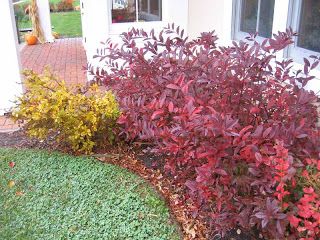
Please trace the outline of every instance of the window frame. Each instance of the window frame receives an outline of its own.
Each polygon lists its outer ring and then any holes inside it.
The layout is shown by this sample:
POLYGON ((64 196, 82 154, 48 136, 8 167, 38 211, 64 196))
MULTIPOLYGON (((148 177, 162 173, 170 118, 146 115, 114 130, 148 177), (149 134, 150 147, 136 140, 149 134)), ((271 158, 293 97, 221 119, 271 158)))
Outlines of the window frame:
MULTIPOLYGON (((142 13, 146 14, 147 15, 154 15, 156 14, 152 14, 151 11, 151 0, 147 0, 148 4, 148 7, 147 12, 143 11, 140 11, 140 9, 138 9, 138 13, 137 15, 141 14, 142 13)), ((159 0, 159 3, 158 5, 160 18, 161 20, 155 20, 151 22, 159 22, 159 21, 161 22, 162 20, 162 1, 163 0, 159 0), (161 4, 160 2, 161 1, 161 4)), ((138 3, 138 8, 140 8, 139 4, 138 3)), ((135 1, 138 2, 139 2, 139 0, 135 1)))
MULTIPOLYGON (((233 15, 234 20, 233 21, 233 39, 238 40, 242 40, 246 38, 244 37, 248 37, 249 33, 248 32, 244 32, 240 30, 241 23, 242 9, 243 0, 234 0, 234 4, 233 8, 235 9, 233 15)), ((257 41, 261 43, 262 43, 264 39, 266 39, 267 38, 257 35, 256 38, 257 41)), ((259 7, 258 7, 257 14, 257 24, 255 25, 259 26, 259 17, 260 11, 259 7)), ((258 0, 258 6, 260 5, 261 5, 261 0, 258 0)), ((273 21, 274 19, 274 14, 273 16, 273 21)))
MULTIPOLYGON (((109 0, 108 14, 109 16, 108 18, 109 22, 109 33, 112 35, 118 35, 123 32, 124 32, 133 27, 138 28, 143 28, 147 30, 154 28, 161 28, 163 25, 164 20, 163 19, 164 13, 163 15, 164 4, 164 0, 161 1, 161 7, 160 11, 161 21, 157 21, 141 22, 137 21, 132 22, 114 23, 112 21, 112 1, 114 0, 109 0)), ((138 10, 136 14, 136 19, 139 13, 139 5, 136 6, 138 10)), ((139 0, 135 0, 137 4, 139 0)))
MULTIPOLYGON (((298 37, 294 37, 294 43, 290 46, 288 48, 286 52, 285 57, 289 57, 293 59, 294 61, 298 63, 303 64, 303 58, 307 58, 311 55, 314 55, 319 56, 320 52, 317 52, 303 48, 298 46, 298 37)), ((290 3, 290 8, 288 17, 287 26, 288 27, 292 27, 293 31, 294 31, 298 32, 299 28, 302 6, 302 0, 290 0, 289 5, 290 3)), ((317 69, 320 70, 320 68, 318 65, 317 69)))

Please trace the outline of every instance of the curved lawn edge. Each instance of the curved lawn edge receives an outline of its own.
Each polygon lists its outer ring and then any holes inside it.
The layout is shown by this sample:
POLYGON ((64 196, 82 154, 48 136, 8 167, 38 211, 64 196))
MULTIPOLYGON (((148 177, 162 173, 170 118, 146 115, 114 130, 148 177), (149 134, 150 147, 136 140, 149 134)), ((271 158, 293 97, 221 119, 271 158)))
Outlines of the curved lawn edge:
POLYGON ((21 150, 0 148, 0 202, 3 207, 0 213, 0 239, 58 239, 62 238, 73 239, 175 239, 181 239, 177 225, 170 220, 169 210, 160 196, 146 181, 129 171, 120 167, 100 162, 88 157, 76 157, 54 152, 50 153, 36 150, 21 150), (14 162, 15 166, 11 169, 10 162, 14 162))

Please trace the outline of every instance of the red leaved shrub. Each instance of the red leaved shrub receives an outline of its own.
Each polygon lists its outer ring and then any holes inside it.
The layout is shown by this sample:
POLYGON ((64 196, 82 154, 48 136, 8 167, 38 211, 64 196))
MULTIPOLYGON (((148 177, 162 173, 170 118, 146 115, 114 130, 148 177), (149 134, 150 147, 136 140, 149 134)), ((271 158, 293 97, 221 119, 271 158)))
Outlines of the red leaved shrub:
POLYGON ((74 9, 74 0, 62 0, 55 5, 55 9, 54 10, 58 12, 71 11, 75 10, 74 9))
POLYGON ((319 235, 320 218, 319 213, 319 196, 313 190, 313 186, 297 184, 302 172, 308 168, 308 158, 318 162, 320 149, 320 130, 316 126, 318 115, 314 104, 318 99, 314 92, 302 89, 312 77, 308 75, 310 70, 316 68, 320 59, 311 55, 311 62, 305 58, 305 70, 292 73, 292 59, 276 61, 275 54, 292 43, 292 37, 296 35, 290 29, 260 43, 251 35, 246 41, 234 42, 230 47, 217 47, 216 42, 217 38, 213 32, 204 33, 197 39, 189 41, 179 27, 169 26, 157 35, 152 30, 149 34, 142 30, 134 29, 121 35, 123 42, 121 46, 107 41, 96 57, 107 63, 108 70, 91 70, 97 81, 116 91, 122 112, 119 123, 122 127, 121 134, 131 141, 137 140, 151 142, 153 152, 167 156, 166 169, 189 188, 188 195, 195 203, 194 214, 205 213, 207 222, 217 231, 224 232, 237 225, 247 228, 257 227, 266 237, 295 239, 299 237, 314 239, 319 235), (301 215, 302 209, 310 209, 308 215, 301 215))

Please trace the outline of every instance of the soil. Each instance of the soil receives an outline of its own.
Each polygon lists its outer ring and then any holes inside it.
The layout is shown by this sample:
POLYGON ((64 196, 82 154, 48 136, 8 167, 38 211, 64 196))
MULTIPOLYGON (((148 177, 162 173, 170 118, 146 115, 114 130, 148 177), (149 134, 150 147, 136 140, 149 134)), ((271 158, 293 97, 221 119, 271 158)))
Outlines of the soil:
POLYGON ((50 137, 46 140, 41 141, 36 139, 33 139, 29 138, 23 130, 19 130, 9 133, 0 133, 0 147, 21 148, 45 149, 50 151, 55 150, 59 150, 64 152, 67 150, 61 146, 54 141, 52 137, 50 137))
MULTIPOLYGON (((164 169, 164 156, 156 156, 139 148, 134 149, 130 146, 124 144, 110 148, 97 150, 93 157, 95 157, 100 161, 121 166, 139 175, 146 180, 150 182, 153 187, 163 196, 169 207, 174 220, 181 226, 184 240, 202 239, 215 240, 251 240, 262 239, 257 231, 246 231, 238 229, 234 229, 230 231, 223 238, 219 235, 210 235, 210 229, 201 221, 201 216, 194 218, 191 214, 193 206, 182 197, 185 195, 185 187, 179 185, 175 182, 173 177, 166 175, 164 169)), ((63 152, 71 152, 66 147, 58 144, 50 136, 47 140, 41 141, 34 139, 30 139, 23 130, 10 133, 0 133, 0 147, 8 147, 20 149, 22 148, 43 149, 50 151, 57 150, 63 152)))

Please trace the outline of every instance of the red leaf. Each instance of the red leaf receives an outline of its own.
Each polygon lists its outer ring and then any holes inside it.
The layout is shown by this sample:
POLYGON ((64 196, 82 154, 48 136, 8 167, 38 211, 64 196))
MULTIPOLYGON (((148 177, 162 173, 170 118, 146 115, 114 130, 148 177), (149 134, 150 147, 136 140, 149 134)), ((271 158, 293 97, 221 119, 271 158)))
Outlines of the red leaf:
POLYGON ((245 127, 239 132, 240 137, 241 136, 247 131, 253 128, 253 127, 254 126, 250 125, 245 127))
POLYGON ((263 161, 262 155, 258 152, 256 152, 255 155, 255 157, 259 163, 262 163, 263 161))
POLYGON ((271 127, 267 128, 263 133, 263 138, 266 138, 270 133, 272 129, 271 127))
POLYGON ((261 125, 259 125, 256 129, 254 133, 251 135, 257 138, 261 137, 261 135, 263 131, 263 126, 261 125))
POLYGON ((179 85, 181 88, 184 81, 185 77, 185 76, 181 74, 174 82, 175 82, 175 84, 179 85))
POLYGON ((288 216, 288 220, 291 226, 291 227, 296 228, 297 228, 301 220, 293 215, 289 215, 291 216, 288 216))
POLYGON ((260 112, 260 108, 256 107, 252 107, 250 110, 250 113, 255 114, 255 113, 259 113, 260 112))
POLYGON ((15 166, 15 162, 10 162, 9 165, 10 168, 14 168, 15 166))
POLYGON ((174 84, 168 84, 166 87, 170 89, 179 90, 180 88, 180 87, 174 84))
POLYGON ((188 92, 189 87, 188 84, 187 84, 183 86, 181 90, 184 94, 187 94, 188 92))
POLYGON ((165 93, 163 94, 162 95, 159 100, 159 107, 162 108, 164 104, 166 98, 166 94, 165 93))
POLYGON ((164 110, 158 110, 154 112, 151 117, 151 120, 153 120, 160 116, 160 115, 164 113, 164 110))
POLYGON ((299 210, 298 213, 299 216, 307 219, 311 217, 312 215, 312 211, 307 208, 303 207, 305 208, 299 210))
POLYGON ((308 136, 307 134, 300 134, 295 137, 297 138, 304 138, 308 136))
POLYGON ((314 190, 312 187, 306 187, 304 188, 303 189, 304 193, 311 194, 315 191, 314 190))
POLYGON ((308 68, 310 65, 310 63, 308 59, 304 58, 303 57, 304 63, 308 68))
POLYGON ((222 169, 214 169, 214 172, 218 174, 223 176, 227 176, 228 175, 226 171, 222 169))
POLYGON ((170 100, 168 107, 169 112, 172 113, 174 109, 174 106, 172 102, 170 100))

